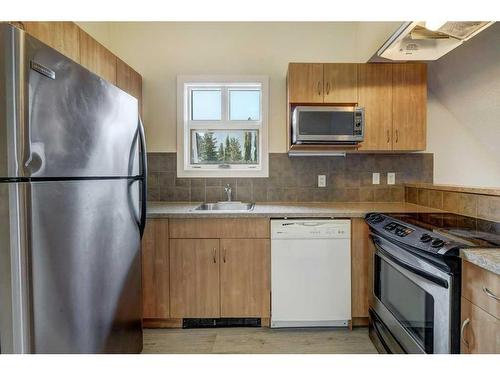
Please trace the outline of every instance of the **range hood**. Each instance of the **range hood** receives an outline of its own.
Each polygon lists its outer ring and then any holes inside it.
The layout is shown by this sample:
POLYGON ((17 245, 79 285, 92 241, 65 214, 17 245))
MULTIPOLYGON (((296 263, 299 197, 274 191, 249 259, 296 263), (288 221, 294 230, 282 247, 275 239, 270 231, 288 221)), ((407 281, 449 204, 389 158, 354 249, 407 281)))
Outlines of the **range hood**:
POLYGON ((404 22, 376 53, 377 58, 374 60, 381 61, 389 60, 396 61, 425 61, 436 60, 446 54, 494 23, 489 21, 431 22, 413 22, 404 22))

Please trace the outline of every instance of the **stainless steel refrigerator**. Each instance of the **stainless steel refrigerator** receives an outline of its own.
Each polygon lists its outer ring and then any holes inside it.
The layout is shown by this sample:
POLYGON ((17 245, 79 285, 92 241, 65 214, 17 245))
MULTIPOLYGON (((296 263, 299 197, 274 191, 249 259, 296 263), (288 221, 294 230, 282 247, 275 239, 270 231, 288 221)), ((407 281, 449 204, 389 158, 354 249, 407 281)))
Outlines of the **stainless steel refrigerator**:
POLYGON ((146 209, 146 154, 144 136, 136 99, 20 30, 3 23, 0 27, 0 349, 2 353, 134 353, 142 351, 140 238, 144 229, 146 209))

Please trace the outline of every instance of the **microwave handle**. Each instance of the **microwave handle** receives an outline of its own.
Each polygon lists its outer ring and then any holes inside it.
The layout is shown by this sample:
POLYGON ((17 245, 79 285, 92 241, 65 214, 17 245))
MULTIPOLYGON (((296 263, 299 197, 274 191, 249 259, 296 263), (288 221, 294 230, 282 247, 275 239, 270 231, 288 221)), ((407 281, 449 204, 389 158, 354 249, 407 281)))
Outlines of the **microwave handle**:
POLYGON ((371 233, 372 240, 378 252, 384 257, 401 267, 429 281, 444 288, 448 289, 449 286, 448 281, 434 275, 424 270, 418 268, 402 260, 395 257, 388 252, 384 249, 379 236, 371 233))

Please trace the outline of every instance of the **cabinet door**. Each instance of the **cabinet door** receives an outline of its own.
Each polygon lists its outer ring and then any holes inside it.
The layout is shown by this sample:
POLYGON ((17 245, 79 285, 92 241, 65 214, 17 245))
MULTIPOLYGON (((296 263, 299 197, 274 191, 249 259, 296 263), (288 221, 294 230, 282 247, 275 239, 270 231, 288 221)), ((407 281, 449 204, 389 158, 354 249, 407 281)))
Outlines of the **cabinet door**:
POLYGON ((478 354, 487 354, 500 353, 500 321, 463 297, 461 300, 461 320, 462 324, 461 341, 461 353, 478 354))
POLYGON ((116 73, 116 85, 123 90, 138 99, 139 103, 139 111, 142 115, 142 79, 141 75, 134 70, 124 62, 121 59, 117 58, 116 73))
POLYGON ((169 251, 168 228, 168 219, 150 219, 147 223, 142 243, 142 271, 143 305, 143 317, 147 318, 162 319, 169 318, 169 251))
POLYGON ((113 84, 116 84, 116 56, 99 43, 88 34, 80 29, 79 33, 80 49, 80 63, 89 70, 113 84))
POLYGON ((351 291, 352 317, 368 317, 368 309, 369 287, 370 283, 369 276, 370 247, 369 228, 364 219, 356 218, 351 220, 351 243, 351 291))
POLYGON ((358 69, 358 81, 359 85, 358 90, 358 105, 365 108, 365 117, 364 140, 360 145, 359 149, 364 151, 383 150, 392 150, 392 102, 393 98, 392 79, 392 64, 359 64, 358 69))
POLYGON ((25 31, 34 37, 53 48, 64 55, 77 62, 80 62, 79 37, 79 28, 75 23, 71 22, 22 22, 25 31))
POLYGON ((289 103, 323 103, 323 64, 313 63, 290 63, 288 70, 288 99, 289 103))
POLYGON ((358 87, 357 64, 349 63, 335 63, 333 64, 324 64, 324 99, 324 103, 358 103, 358 87))
POLYGON ((426 146, 427 78, 427 70, 425 64, 393 64, 393 149, 400 151, 410 151, 425 150, 426 146))
POLYGON ((220 269, 221 285, 221 317, 270 317, 270 243, 268 239, 221 239, 221 265, 220 269))
POLYGON ((215 318, 220 316, 219 289, 219 239, 171 239, 170 244, 170 314, 172 318, 215 318))

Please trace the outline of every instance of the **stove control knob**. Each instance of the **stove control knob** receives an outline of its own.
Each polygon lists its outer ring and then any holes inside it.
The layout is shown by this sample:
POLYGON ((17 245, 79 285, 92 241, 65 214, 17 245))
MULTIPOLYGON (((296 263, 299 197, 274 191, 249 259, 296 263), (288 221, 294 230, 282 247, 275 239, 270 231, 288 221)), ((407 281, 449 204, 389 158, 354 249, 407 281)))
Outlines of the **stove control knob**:
POLYGON ((439 248, 443 246, 444 245, 444 241, 440 239, 434 239, 431 244, 432 247, 435 248, 439 248))
POLYGON ((423 234, 420 238, 420 241, 426 243, 431 241, 432 239, 432 237, 431 236, 427 234, 423 234))

